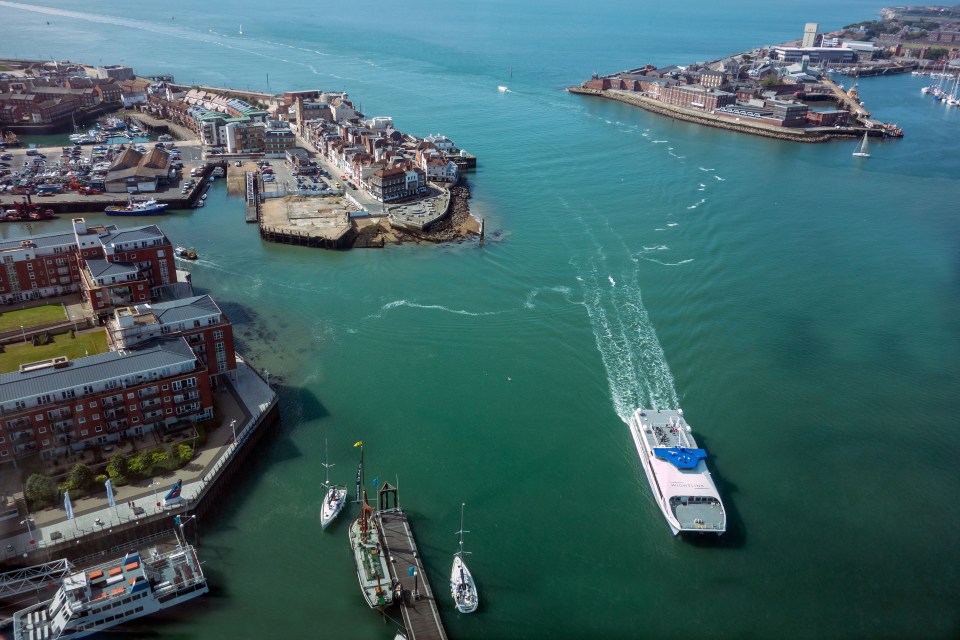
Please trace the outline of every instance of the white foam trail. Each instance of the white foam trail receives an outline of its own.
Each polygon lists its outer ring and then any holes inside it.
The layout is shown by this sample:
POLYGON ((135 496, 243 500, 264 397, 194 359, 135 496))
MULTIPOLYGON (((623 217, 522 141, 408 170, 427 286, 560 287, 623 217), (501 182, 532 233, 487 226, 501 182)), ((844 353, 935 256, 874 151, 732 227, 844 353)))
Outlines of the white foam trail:
POLYGON ((706 202, 706 201, 705 197, 698 202, 694 204, 687 207, 688 210, 695 209, 706 202))
POLYGON ((669 227, 673 227, 678 226, 678 223, 668 223, 667 226, 669 227))
POLYGON ((694 260, 691 258, 687 259, 674 263, 670 263, 664 262, 651 258, 640 255, 639 258, 646 261, 658 264, 664 266, 678 266, 686 264, 691 262, 694 260))
POLYGON ((505 311, 490 311, 476 312, 460 309, 454 309, 440 305, 426 305, 402 299, 390 302, 383 305, 377 314, 372 314, 366 318, 382 318, 384 312, 401 307, 407 307, 425 310, 435 310, 458 315, 472 316, 474 317, 498 315, 505 311))
POLYGON ((652 140, 654 141, 650 141, 654 144, 659 144, 666 143, 669 141, 667 140, 652 140))
POLYGON ((716 180, 721 181, 725 181, 725 178, 720 177, 715 175, 716 176, 713 176, 716 180))
POLYGON ((703 183, 699 183, 699 186, 701 189, 705 188, 706 185, 703 183))
POLYGON ((671 374, 664 355, 641 299, 639 287, 628 277, 617 287, 600 287, 598 267, 594 259, 580 269, 578 277, 584 285, 584 305, 592 325, 596 344, 606 371, 613 404, 618 415, 626 423, 636 407, 664 408, 677 406, 678 402, 671 374))
POLYGON ((701 166, 698 168, 702 171, 707 172, 711 172, 715 170, 714 168, 706 168, 701 166))
POLYGON ((609 281, 614 288, 616 285, 616 281, 611 277, 613 276, 608 276, 609 281))

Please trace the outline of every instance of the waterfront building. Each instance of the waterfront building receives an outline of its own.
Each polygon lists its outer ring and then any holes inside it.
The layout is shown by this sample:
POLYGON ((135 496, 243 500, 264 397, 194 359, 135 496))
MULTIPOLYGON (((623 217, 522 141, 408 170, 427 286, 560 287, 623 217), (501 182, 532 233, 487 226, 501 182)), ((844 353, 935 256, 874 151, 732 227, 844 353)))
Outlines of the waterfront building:
POLYGON ((799 62, 807 55, 811 64, 817 64, 821 62, 836 63, 852 63, 857 61, 857 54, 853 49, 845 48, 817 47, 791 47, 779 46, 771 48, 771 59, 792 63, 799 62))
POLYGON ((285 157, 287 151, 296 147, 296 137, 293 131, 288 127, 269 127, 264 130, 264 138, 263 151, 266 156, 276 158, 285 157))
POLYGON ((408 162, 399 165, 374 171, 369 180, 368 187, 374 197, 383 202, 392 202, 415 198, 427 191, 426 176, 424 171, 408 162))
POLYGON ((266 146, 266 130, 263 124, 236 119, 227 122, 225 126, 225 145, 228 153, 263 153, 266 146))
POLYGON ((114 158, 107 172, 104 181, 106 191, 110 193, 127 193, 150 192, 156 191, 158 186, 165 184, 174 176, 175 172, 171 165, 170 154, 166 149, 152 148, 146 152, 140 152, 130 146, 114 158))
POLYGON ((115 309, 113 316, 107 324, 108 337, 111 348, 119 350, 134 349, 155 339, 173 336, 185 338, 212 377, 229 372, 237 367, 231 323, 210 295, 200 295, 159 303, 143 304, 115 309))
POLYGON ((209 377, 205 368, 185 338, 179 337, 134 351, 114 351, 72 360, 62 357, 35 363, 23 364, 18 371, 0 375, 0 461, 37 454, 47 459, 154 431, 165 432, 188 427, 194 422, 213 417, 213 403, 209 377))
POLYGON ((98 315, 108 315, 113 307, 149 301, 156 287, 176 282, 175 262, 171 243, 155 224, 121 230, 114 225, 88 227, 84 218, 75 218, 72 232, 49 233, 0 242, 0 303, 11 303, 79 292, 98 315))
POLYGON ((106 79, 118 81, 131 80, 135 79, 135 74, 132 68, 128 66, 118 65, 107 65, 93 68, 92 73, 94 77, 101 79, 106 79))
POLYGON ((663 88, 660 99, 665 103, 682 107, 703 110, 708 112, 727 105, 734 104, 736 97, 733 93, 707 88, 700 85, 676 85, 663 88))

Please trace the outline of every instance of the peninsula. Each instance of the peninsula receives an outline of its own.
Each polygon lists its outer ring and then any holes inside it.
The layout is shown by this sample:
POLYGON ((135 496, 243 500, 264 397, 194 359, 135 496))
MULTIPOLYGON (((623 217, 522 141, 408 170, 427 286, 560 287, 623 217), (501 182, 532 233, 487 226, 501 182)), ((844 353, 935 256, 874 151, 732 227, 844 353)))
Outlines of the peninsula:
POLYGON ((478 160, 440 133, 419 137, 396 129, 392 116, 365 116, 345 92, 313 90, 276 94, 176 84, 172 76, 139 77, 127 66, 96 67, 69 62, 3 60, 0 81, 0 126, 4 128, 2 194, 16 196, 0 213, 4 221, 41 221, 62 213, 106 212, 115 215, 141 215, 204 206, 207 183, 226 176, 230 190, 247 198, 245 221, 259 223, 261 237, 269 241, 330 248, 383 247, 386 243, 459 241, 481 232, 481 223, 469 215, 469 189, 464 175, 478 160), (70 145, 20 151, 17 135, 71 132, 70 145), (139 195, 150 198, 150 206, 130 202, 139 195), (96 123, 95 128, 79 133, 79 123, 96 123), (43 206, 31 201, 33 196, 44 196, 43 206), (93 144, 89 156, 82 148, 93 144))
POLYGON ((598 96, 631 104, 675 119, 762 136, 800 142, 822 142, 839 137, 900 137, 904 133, 897 125, 875 119, 861 101, 856 85, 847 90, 831 78, 831 73, 858 76, 894 74, 922 69, 956 75, 960 69, 947 60, 956 57, 960 43, 949 19, 957 20, 955 11, 931 14, 928 7, 918 17, 913 14, 921 10, 902 7, 884 10, 882 22, 857 23, 834 33, 821 34, 817 23, 806 23, 801 40, 780 45, 760 48, 712 61, 662 67, 648 65, 606 75, 594 74, 591 79, 567 90, 573 93, 598 96))

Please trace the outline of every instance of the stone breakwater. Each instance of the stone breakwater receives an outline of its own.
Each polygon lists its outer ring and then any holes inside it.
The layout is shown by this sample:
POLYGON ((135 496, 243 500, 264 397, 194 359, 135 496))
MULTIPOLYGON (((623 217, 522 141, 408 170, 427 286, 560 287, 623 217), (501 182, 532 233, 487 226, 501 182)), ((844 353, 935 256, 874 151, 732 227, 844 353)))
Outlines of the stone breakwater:
POLYGON ((572 93, 597 96, 637 106, 649 111, 684 121, 754 135, 791 141, 808 143, 825 142, 834 137, 848 137, 852 134, 846 132, 829 134, 819 131, 790 130, 766 125, 731 121, 711 114, 666 104, 657 100, 632 92, 613 90, 601 90, 582 87, 571 87, 566 90, 572 93))

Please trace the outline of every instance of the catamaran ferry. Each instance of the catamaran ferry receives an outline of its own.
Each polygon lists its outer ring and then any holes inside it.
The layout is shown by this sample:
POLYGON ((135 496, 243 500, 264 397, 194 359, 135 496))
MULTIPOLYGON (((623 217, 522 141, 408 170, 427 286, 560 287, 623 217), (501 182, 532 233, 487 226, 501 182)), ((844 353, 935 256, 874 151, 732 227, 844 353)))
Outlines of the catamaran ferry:
POLYGON ((674 535, 683 532, 722 534, 726 529, 726 512, 705 462, 706 451, 698 447, 683 416, 682 410, 657 410, 640 408, 636 410, 629 421, 630 429, 654 496, 674 535))
POLYGON ((192 546, 187 545, 146 559, 137 552, 131 552, 122 558, 67 575, 53 598, 17 612, 13 618, 14 640, 36 640, 56 638, 84 638, 115 626, 179 604, 206 593, 208 587, 198 559, 192 546))

